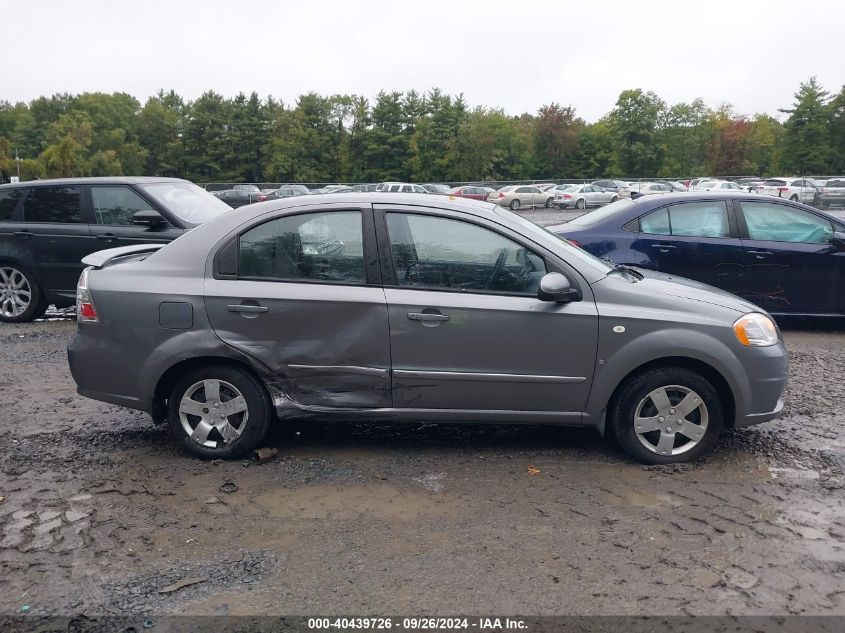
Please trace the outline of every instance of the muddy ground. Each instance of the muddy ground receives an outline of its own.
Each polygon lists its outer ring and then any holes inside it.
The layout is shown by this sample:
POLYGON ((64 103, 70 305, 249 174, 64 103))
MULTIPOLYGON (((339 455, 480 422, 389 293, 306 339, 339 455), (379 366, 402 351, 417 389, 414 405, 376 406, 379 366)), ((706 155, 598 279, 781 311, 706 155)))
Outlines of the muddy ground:
POLYGON ((592 432, 542 427, 417 425, 303 424, 278 428, 267 443, 281 452, 271 463, 197 461, 182 454, 146 415, 78 397, 68 371, 65 350, 76 323, 63 320, 0 326, 0 548, 0 613, 61 614, 499 614, 845 614, 845 332, 793 325, 785 333, 792 360, 786 414, 782 420, 725 435, 713 455, 691 466, 648 468, 631 463, 592 432), (161 593, 184 578, 197 584, 161 593))

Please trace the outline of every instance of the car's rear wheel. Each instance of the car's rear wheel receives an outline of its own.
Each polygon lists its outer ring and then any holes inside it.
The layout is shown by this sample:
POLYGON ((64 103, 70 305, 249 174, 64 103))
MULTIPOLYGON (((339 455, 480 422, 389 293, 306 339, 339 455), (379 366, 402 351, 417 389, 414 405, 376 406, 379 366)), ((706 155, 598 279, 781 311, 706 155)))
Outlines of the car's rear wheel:
POLYGON ((795 194, 790 197, 790 201, 797 202, 799 201, 799 196, 796 194, 795 194))
POLYGON ((183 448, 197 457, 229 459, 240 457, 257 447, 264 437, 274 416, 272 405, 265 387, 250 373, 239 368, 222 365, 211 365, 189 372, 175 384, 168 400, 168 421, 172 435, 183 448))
POLYGON ((623 450, 634 459, 644 464, 667 464, 694 460, 711 449, 723 427, 724 415, 722 404, 715 389, 709 381, 698 373, 684 368, 671 367, 651 369, 627 379, 618 389, 608 410, 611 431, 623 450))
POLYGON ((519 199, 515 199, 511 201, 509 206, 511 210, 517 210, 520 208, 521 204, 519 199))
POLYGON ((586 202, 584 198, 580 198, 582 199, 577 200, 575 206, 577 209, 581 209, 582 210, 586 208, 586 202))
POLYGON ((614 202, 618 201, 619 197, 615 195, 611 198, 610 203, 614 203, 614 202))
POLYGON ((553 203, 553 198, 549 197, 551 198, 547 198, 545 202, 545 208, 551 208, 553 203))
POLYGON ((0 263, 0 321, 14 323, 31 321, 43 315, 47 307, 46 298, 31 273, 21 266, 0 263))

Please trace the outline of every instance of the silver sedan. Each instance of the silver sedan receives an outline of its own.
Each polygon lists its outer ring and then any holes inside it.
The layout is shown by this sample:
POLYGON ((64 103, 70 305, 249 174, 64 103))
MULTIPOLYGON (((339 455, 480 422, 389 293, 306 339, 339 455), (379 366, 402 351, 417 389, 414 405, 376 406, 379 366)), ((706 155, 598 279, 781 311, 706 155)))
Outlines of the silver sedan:
POLYGON ((609 191, 594 185, 584 184, 586 185, 573 185, 564 189, 557 190, 553 202, 554 205, 561 209, 573 207, 579 209, 585 209, 589 207, 601 206, 609 203, 614 202, 618 199, 618 194, 613 191, 609 191))
POLYGON ((176 442, 200 458, 237 458, 260 446, 271 424, 295 419, 548 424, 591 427, 612 436, 631 457, 646 463, 664 464, 695 459, 710 450, 723 427, 743 427, 775 418, 784 406, 780 397, 787 378, 787 354, 775 323, 751 303, 699 283, 604 262, 525 219, 493 205, 426 194, 342 193, 268 201, 237 209, 188 232, 171 244, 122 247, 89 255, 77 289, 78 332, 67 350, 71 372, 83 396, 148 412, 155 422, 167 423, 176 442))

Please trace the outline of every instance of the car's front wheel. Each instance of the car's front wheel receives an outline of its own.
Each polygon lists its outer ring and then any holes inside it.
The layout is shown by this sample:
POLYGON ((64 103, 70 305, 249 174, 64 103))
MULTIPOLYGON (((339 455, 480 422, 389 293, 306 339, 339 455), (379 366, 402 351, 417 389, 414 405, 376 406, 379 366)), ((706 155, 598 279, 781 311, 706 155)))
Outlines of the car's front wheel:
POLYGON ((0 263, 0 321, 12 323, 31 321, 43 315, 47 307, 47 302, 40 288, 31 273, 24 268, 14 265, 0 263))
POLYGON ((168 401, 168 421, 171 432, 178 443, 190 453, 201 458, 215 458, 228 459, 241 457, 258 446, 265 436, 274 413, 269 395, 263 385, 249 372, 235 367, 220 365, 210 365, 189 372, 174 385, 168 401))
POLYGON ((699 373, 683 368, 653 368, 628 379, 618 388, 608 412, 612 433, 625 452, 637 461, 647 464, 667 464, 694 460, 711 449, 723 427, 724 415, 722 404, 713 385, 699 373))

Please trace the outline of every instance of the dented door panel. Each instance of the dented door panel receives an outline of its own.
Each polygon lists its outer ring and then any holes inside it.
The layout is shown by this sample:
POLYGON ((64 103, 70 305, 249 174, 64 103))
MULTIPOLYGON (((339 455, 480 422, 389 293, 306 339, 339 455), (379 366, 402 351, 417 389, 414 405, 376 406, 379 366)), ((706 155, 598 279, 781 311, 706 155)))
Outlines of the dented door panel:
POLYGON ((378 287, 263 281, 206 279, 205 300, 209 318, 216 333, 224 342, 257 359, 282 379, 287 396, 296 403, 315 406, 367 408, 391 407, 389 333, 384 290, 378 287), (260 310, 234 311, 231 306, 254 306, 260 310))

